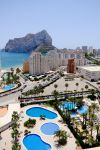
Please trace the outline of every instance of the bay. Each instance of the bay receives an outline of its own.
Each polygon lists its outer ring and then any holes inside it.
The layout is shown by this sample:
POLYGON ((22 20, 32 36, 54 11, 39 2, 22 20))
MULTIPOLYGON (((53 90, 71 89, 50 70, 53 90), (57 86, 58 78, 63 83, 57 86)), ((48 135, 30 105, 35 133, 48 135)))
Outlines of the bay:
POLYGON ((17 67, 22 66, 25 61, 28 60, 28 59, 30 55, 30 53, 16 53, 4 52, 0 52, 0 68, 4 69, 13 67, 17 67))

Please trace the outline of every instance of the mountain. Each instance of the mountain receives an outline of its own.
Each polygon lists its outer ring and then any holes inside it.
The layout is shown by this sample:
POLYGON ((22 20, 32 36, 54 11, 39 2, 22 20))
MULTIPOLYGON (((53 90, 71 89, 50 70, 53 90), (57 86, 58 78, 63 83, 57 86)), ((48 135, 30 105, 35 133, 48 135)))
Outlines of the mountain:
POLYGON ((9 40, 5 47, 4 51, 9 52, 30 52, 34 50, 34 51, 38 49, 38 51, 40 51, 44 49, 45 49, 44 52, 47 48, 47 50, 56 48, 53 46, 52 45, 52 39, 49 34, 48 34, 46 30, 42 30, 42 31, 35 34, 28 34, 24 37, 20 38, 15 38, 11 40, 9 40))

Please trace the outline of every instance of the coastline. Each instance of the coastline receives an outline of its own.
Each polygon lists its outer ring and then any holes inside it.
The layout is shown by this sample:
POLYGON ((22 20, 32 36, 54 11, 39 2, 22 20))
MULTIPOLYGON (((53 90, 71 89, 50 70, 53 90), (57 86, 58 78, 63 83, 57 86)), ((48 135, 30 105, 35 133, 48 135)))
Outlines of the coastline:
POLYGON ((23 64, 14 66, 10 67, 4 68, 1 67, 0 69, 3 70, 10 71, 11 67, 12 68, 15 70, 18 68, 22 70, 23 64))
POLYGON ((6 72, 12 71, 11 70, 12 67, 14 70, 15 71, 18 67, 21 71, 23 67, 23 65, 15 65, 17 66, 13 66, 9 68, 2 68, 1 66, 0 71, 0 77, 6 72))

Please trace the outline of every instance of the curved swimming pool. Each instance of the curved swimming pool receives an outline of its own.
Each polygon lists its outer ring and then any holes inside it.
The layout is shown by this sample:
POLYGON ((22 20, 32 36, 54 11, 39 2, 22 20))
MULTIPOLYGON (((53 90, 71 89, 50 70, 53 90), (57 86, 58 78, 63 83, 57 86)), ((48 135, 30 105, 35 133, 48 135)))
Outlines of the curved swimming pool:
POLYGON ((55 119, 57 116, 57 114, 51 111, 41 107, 33 107, 29 109, 26 111, 26 114, 31 117, 40 117, 42 115, 46 117, 44 118, 51 119, 55 119))
POLYGON ((35 134, 30 134, 26 136, 25 136, 23 140, 23 143, 27 150, 51 150, 51 145, 43 141, 39 135, 35 134))
POLYGON ((41 130, 44 134, 49 135, 54 135, 56 131, 59 131, 60 129, 58 125, 54 123, 48 122, 50 123, 46 123, 41 126, 41 130))
POLYGON ((15 84, 11 84, 6 86, 2 89, 5 91, 9 90, 15 87, 17 85, 15 84))

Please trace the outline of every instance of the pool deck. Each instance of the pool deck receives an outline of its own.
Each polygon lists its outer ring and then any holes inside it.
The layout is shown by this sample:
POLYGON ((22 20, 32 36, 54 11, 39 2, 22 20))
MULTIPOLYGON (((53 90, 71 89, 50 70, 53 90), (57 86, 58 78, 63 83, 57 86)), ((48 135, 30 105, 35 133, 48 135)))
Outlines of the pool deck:
MULTIPOLYGON (((23 141, 24 136, 24 132, 26 128, 23 126, 23 124, 28 118, 29 120, 29 116, 27 116, 26 111, 28 109, 32 107, 40 107, 45 108, 53 112, 57 113, 58 117, 54 119, 50 119, 40 120, 40 118, 36 118, 36 125, 31 129, 29 129, 27 130, 34 134, 38 134, 42 139, 45 142, 51 145, 52 146, 52 150, 76 150, 76 144, 75 142, 76 140, 73 135, 68 128, 67 125, 62 122, 60 122, 58 121, 63 119, 59 116, 59 115, 57 111, 56 111, 52 108, 47 106, 41 105, 31 105, 29 106, 28 106, 21 108, 20 117, 20 132, 21 132, 19 140, 21 141, 21 150, 25 150, 25 148, 22 141, 23 141), (61 129, 67 131, 67 132, 69 136, 67 144, 65 146, 59 147, 56 146, 57 143, 56 142, 57 138, 52 135, 46 135, 42 133, 40 129, 41 127, 44 123, 48 123, 49 122, 56 123, 61 129)), ((0 139, 0 144, 1 150, 3 150, 3 148, 8 149, 10 150, 11 148, 11 134, 10 136, 11 132, 11 129, 9 129, 7 130, 1 134, 1 135, 3 139, 1 141, 0 139)))
POLYGON ((5 115, 1 117, 0 118, 0 127, 4 126, 5 125, 11 121, 13 111, 17 111, 19 114, 20 110, 20 104, 18 103, 13 103, 8 105, 8 109, 5 115))
POLYGON ((0 107, 0 117, 1 117, 5 116, 8 110, 7 107, 0 107))
MULTIPOLYGON (((26 113, 25 114, 26 110, 32 107, 40 107, 42 106, 42 108, 45 108, 53 112, 56 112, 57 114, 58 116, 58 117, 54 119, 50 119, 40 120, 40 118, 36 118, 36 122, 37 120, 35 127, 32 129, 27 129, 32 132, 30 133, 41 135, 39 136, 43 139, 42 140, 49 144, 53 147, 53 150, 67 150, 65 149, 71 150, 75 150, 76 148, 75 139, 73 135, 71 133, 69 129, 68 129, 66 124, 59 122, 59 120, 63 119, 59 116, 58 112, 55 111, 53 108, 46 106, 40 105, 35 105, 31 106, 25 107, 21 110, 25 113, 23 113, 21 115, 22 119, 23 117, 21 125, 21 129, 23 129, 21 137, 21 142, 24 136, 24 130, 27 128, 23 128, 23 124, 29 117, 26 113), (59 148, 55 146, 56 143, 54 142, 58 139, 54 138, 54 136, 53 135, 49 136, 51 135, 46 135, 42 133, 40 129, 41 127, 44 123, 48 123, 49 122, 56 123, 61 129, 67 131, 68 133, 69 136, 70 134, 70 138, 68 138, 68 144, 67 142, 66 146, 60 147, 59 148), (73 148, 72 146, 73 144, 73 148)), ((26 149, 25 148, 23 144, 22 145, 22 150, 26 149)))

